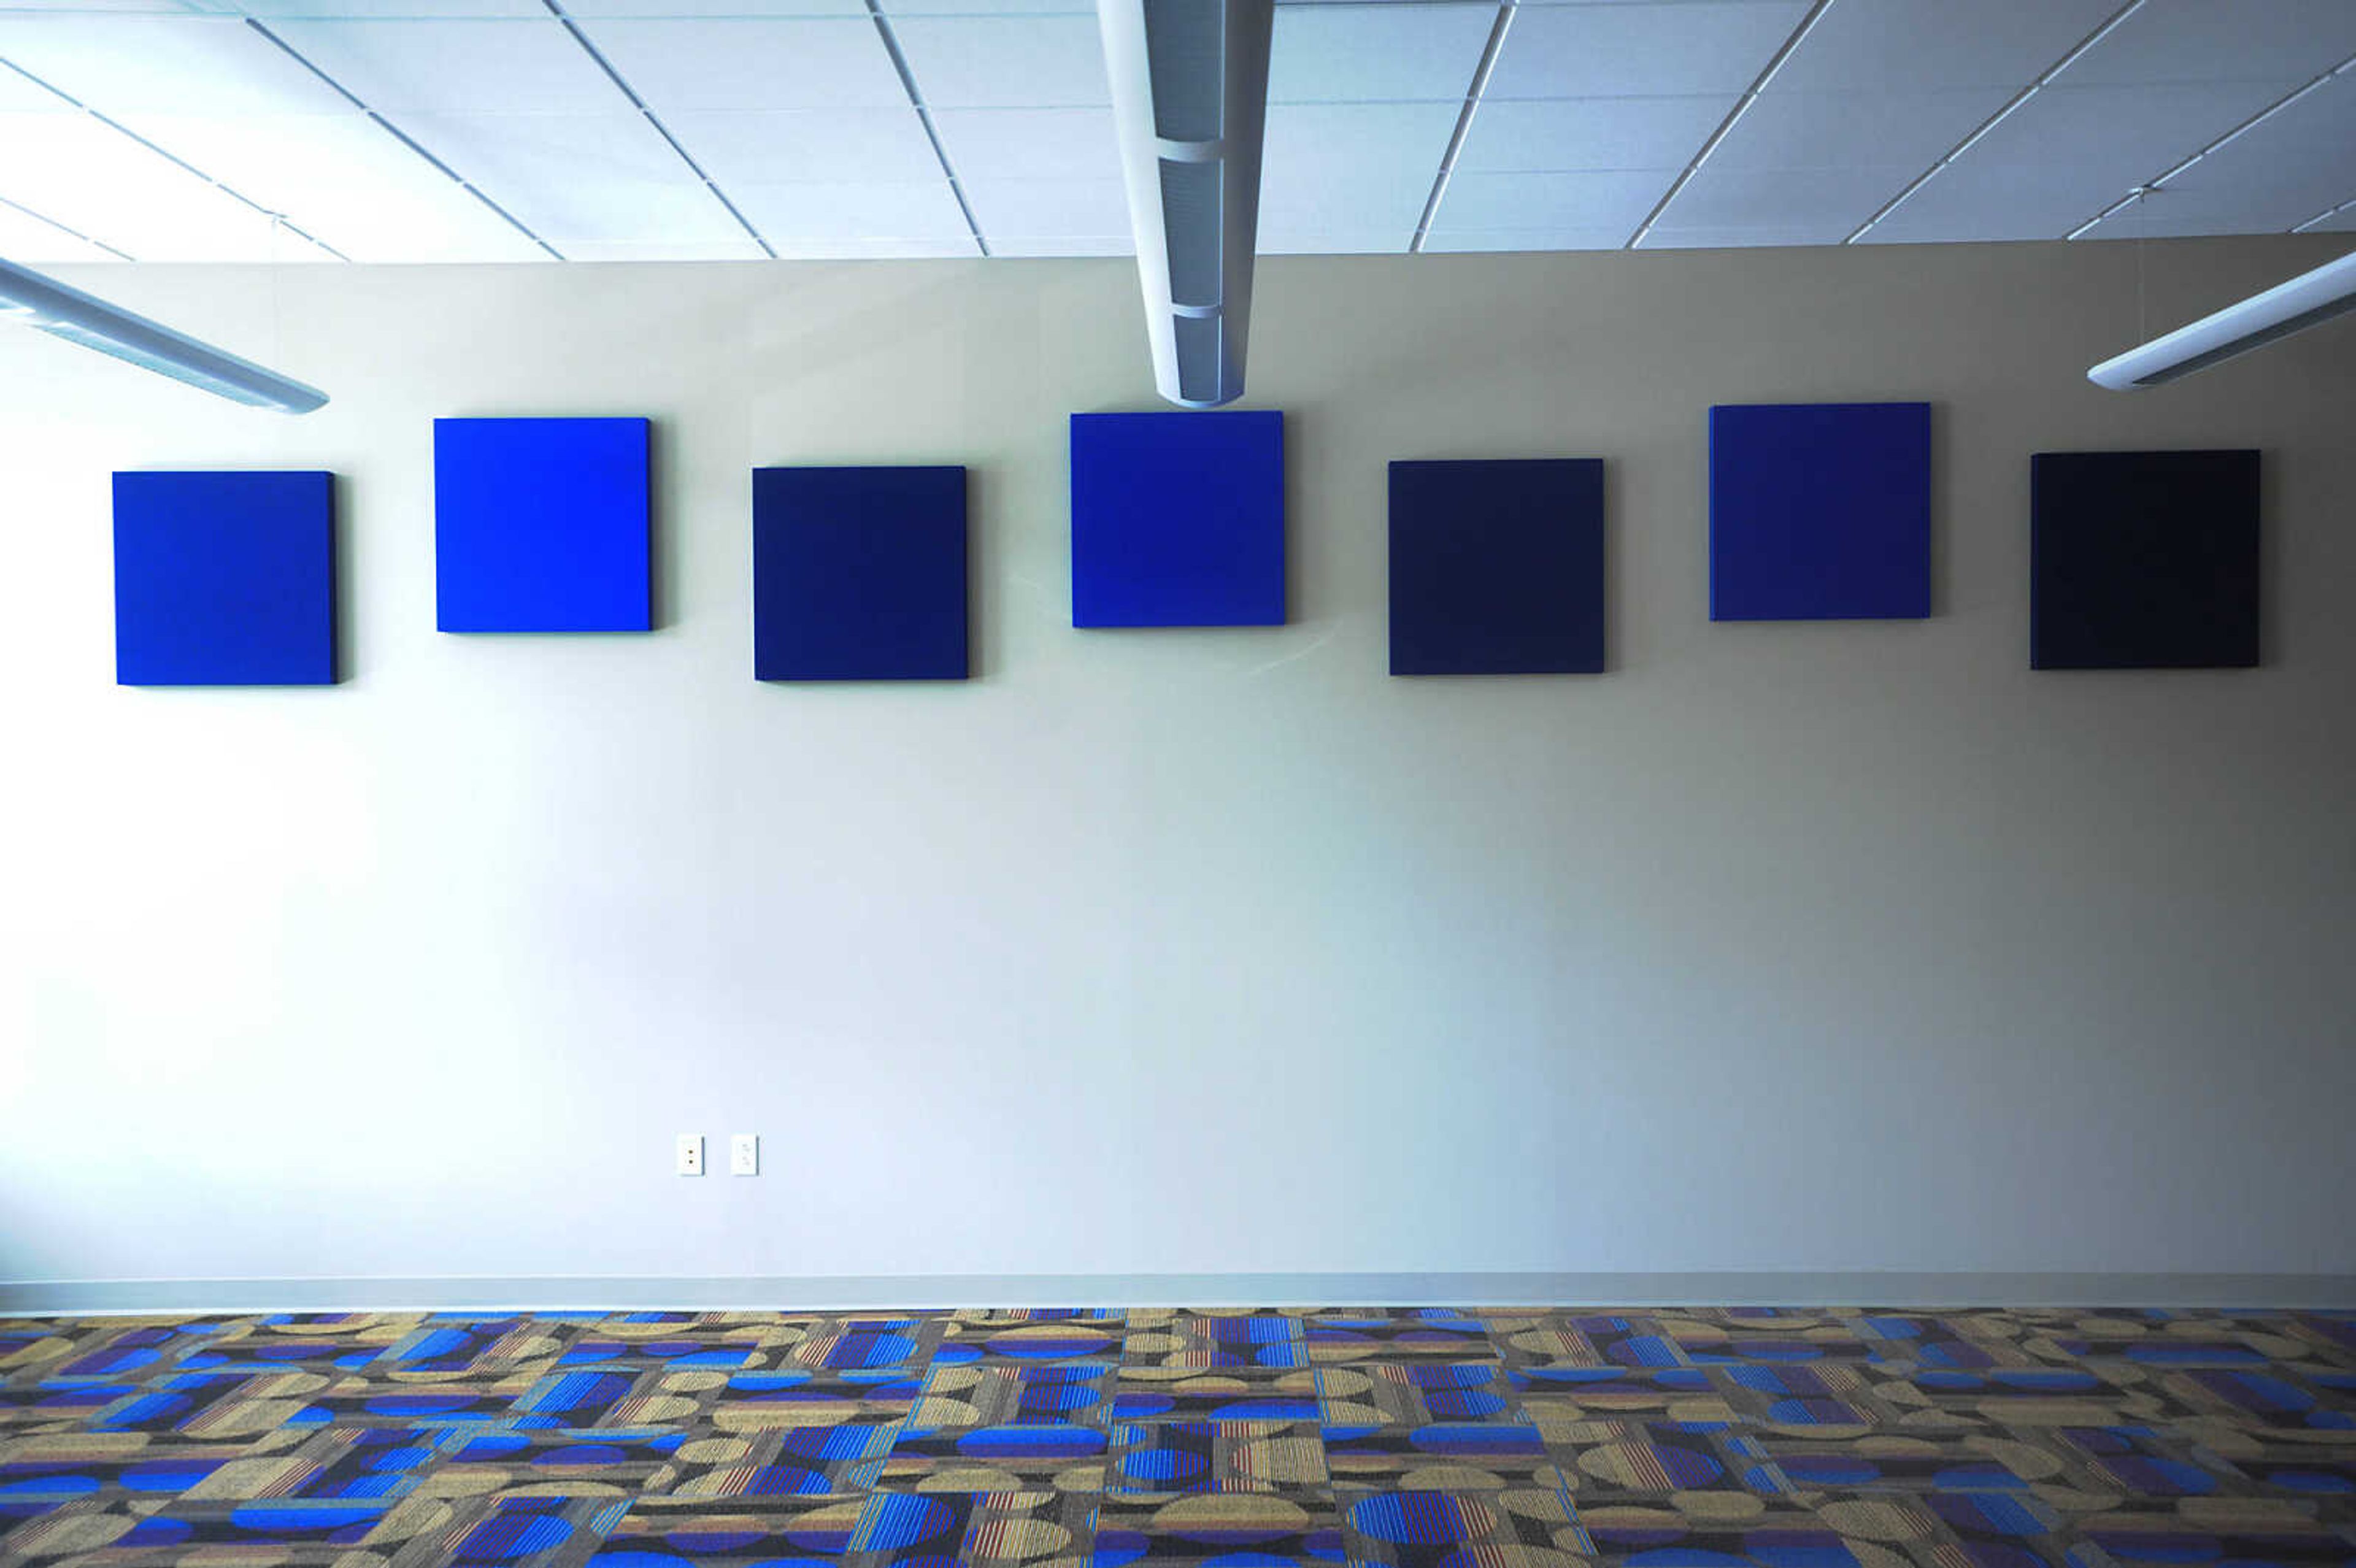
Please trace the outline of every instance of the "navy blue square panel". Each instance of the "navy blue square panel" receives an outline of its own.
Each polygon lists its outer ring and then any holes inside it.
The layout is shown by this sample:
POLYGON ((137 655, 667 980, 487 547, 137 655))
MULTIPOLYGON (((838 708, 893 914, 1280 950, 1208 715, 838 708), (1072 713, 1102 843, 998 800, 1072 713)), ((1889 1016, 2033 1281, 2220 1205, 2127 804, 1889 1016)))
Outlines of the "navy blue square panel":
POLYGON ((2254 450, 2036 453, 2032 458, 2031 667, 2091 669, 2254 667, 2260 655, 2260 453, 2254 450))
POLYGON ((642 418, 466 419, 434 421, 437 625, 444 632, 566 632, 646 631, 651 629, 648 421, 642 418))
POLYGON ((1282 413, 1254 411, 1074 414, 1070 425, 1073 623, 1081 627, 1281 624, 1286 617, 1282 413))
POLYGON ((1604 475, 1599 459, 1393 462, 1389 466, 1389 537, 1390 673, 1396 676, 1601 672, 1604 667, 1604 475))
POLYGON ((112 476, 117 679, 123 685, 328 685, 337 679, 332 475, 323 472, 133 472, 112 476))
POLYGON ((757 679, 782 681, 963 679, 969 676, 967 470, 960 466, 928 467, 776 467, 754 471, 755 660, 757 679))
POLYGON ((1717 406, 1710 411, 1710 613, 1716 621, 1927 617, 1931 609, 1931 410, 1927 403, 1717 406))

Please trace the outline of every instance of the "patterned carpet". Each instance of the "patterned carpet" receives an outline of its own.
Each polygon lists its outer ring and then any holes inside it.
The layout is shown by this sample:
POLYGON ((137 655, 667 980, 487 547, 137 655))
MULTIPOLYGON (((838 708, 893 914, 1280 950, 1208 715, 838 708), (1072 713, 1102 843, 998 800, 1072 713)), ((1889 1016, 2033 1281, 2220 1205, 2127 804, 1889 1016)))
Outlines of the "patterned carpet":
POLYGON ((2356 1312, 1498 1310, 1108 1311, 800 1316, 751 1313, 280 1315, 226 1318, 0 1320, 0 1561, 48 1563, 675 1568, 680 1563, 1018 1564, 1059 1568, 1178 1560, 1239 1568, 1308 1562, 1417 1568, 1537 1568, 1588 1560, 1652 1568, 2257 1568, 2356 1564, 2356 1312))

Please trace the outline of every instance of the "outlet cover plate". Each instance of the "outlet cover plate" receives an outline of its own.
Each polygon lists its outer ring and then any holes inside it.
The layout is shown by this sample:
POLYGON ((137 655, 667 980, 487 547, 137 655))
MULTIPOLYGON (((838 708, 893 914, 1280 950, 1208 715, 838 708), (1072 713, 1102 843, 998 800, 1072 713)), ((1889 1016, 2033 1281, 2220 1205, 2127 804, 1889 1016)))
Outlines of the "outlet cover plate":
POLYGON ((680 1134, 677 1138, 676 1163, 677 1173, 683 1177, 701 1177, 705 1172, 703 1137, 699 1134, 680 1134))
POLYGON ((742 1133, 732 1136, 730 1152, 732 1175, 741 1177, 750 1177, 758 1175, 758 1137, 756 1134, 742 1133))

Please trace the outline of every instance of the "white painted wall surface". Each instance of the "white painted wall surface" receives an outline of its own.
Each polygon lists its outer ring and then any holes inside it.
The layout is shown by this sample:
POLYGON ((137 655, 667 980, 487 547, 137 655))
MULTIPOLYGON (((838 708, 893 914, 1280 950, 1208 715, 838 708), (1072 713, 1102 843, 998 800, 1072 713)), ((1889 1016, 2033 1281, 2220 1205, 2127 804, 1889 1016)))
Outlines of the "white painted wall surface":
MULTIPOLYGON (((1153 405, 1127 262, 80 272, 72 279, 327 388, 336 400, 302 421, 242 411, 23 330, 0 331, 0 676, 9 737, 0 802, 0 1281, 426 1276, 1773 1270, 2356 1272, 2356 325, 2331 327, 2173 387, 2123 398, 2086 385, 2083 368, 2138 336, 2133 251, 2090 245, 1496 258, 1274 260, 1262 264, 1249 404, 1287 411, 1295 624, 1277 630, 1076 633, 1068 624, 1064 416, 1153 405), (2028 455, 2037 449, 2253 444, 2266 449, 2267 665, 2258 672, 2032 674, 2027 667, 2028 455), (116 467, 324 466, 338 472, 349 679, 331 690, 146 690, 112 685, 108 475, 116 467), (1937 615, 1923 624, 1709 624, 1703 421, 1712 401, 1921 398, 1937 404, 1937 615), (648 414, 656 420, 661 630, 644 636, 465 638, 434 631, 430 420, 437 414, 648 414), (1386 676, 1385 460, 1556 453, 1609 458, 1612 673, 1600 677, 1394 680, 1386 676), (971 464, 979 678, 968 685, 770 687, 750 679, 749 470, 757 464, 971 464), (678 1131, 764 1136, 758 1179, 670 1175, 678 1131)), ((2328 241, 2156 244, 2145 259, 2155 332, 2326 259, 2328 241)))

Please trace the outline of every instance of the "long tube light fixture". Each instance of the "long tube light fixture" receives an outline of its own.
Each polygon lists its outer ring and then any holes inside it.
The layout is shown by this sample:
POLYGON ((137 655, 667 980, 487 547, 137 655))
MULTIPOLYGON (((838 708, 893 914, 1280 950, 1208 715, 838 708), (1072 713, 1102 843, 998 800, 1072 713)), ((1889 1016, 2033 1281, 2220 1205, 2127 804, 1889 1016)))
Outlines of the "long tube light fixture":
POLYGON ((15 320, 240 403, 295 414, 312 411, 329 400, 325 393, 21 266, 0 260, 0 321, 15 320))
POLYGON ((2088 379, 2110 389, 2127 390, 2164 384, 2356 309, 2356 253, 2351 253, 2091 368, 2088 379))
POLYGON ((1208 408, 1229 402, 1243 393, 1273 12, 1272 0, 1097 0, 1157 386, 1162 398, 1185 407, 1208 408))

